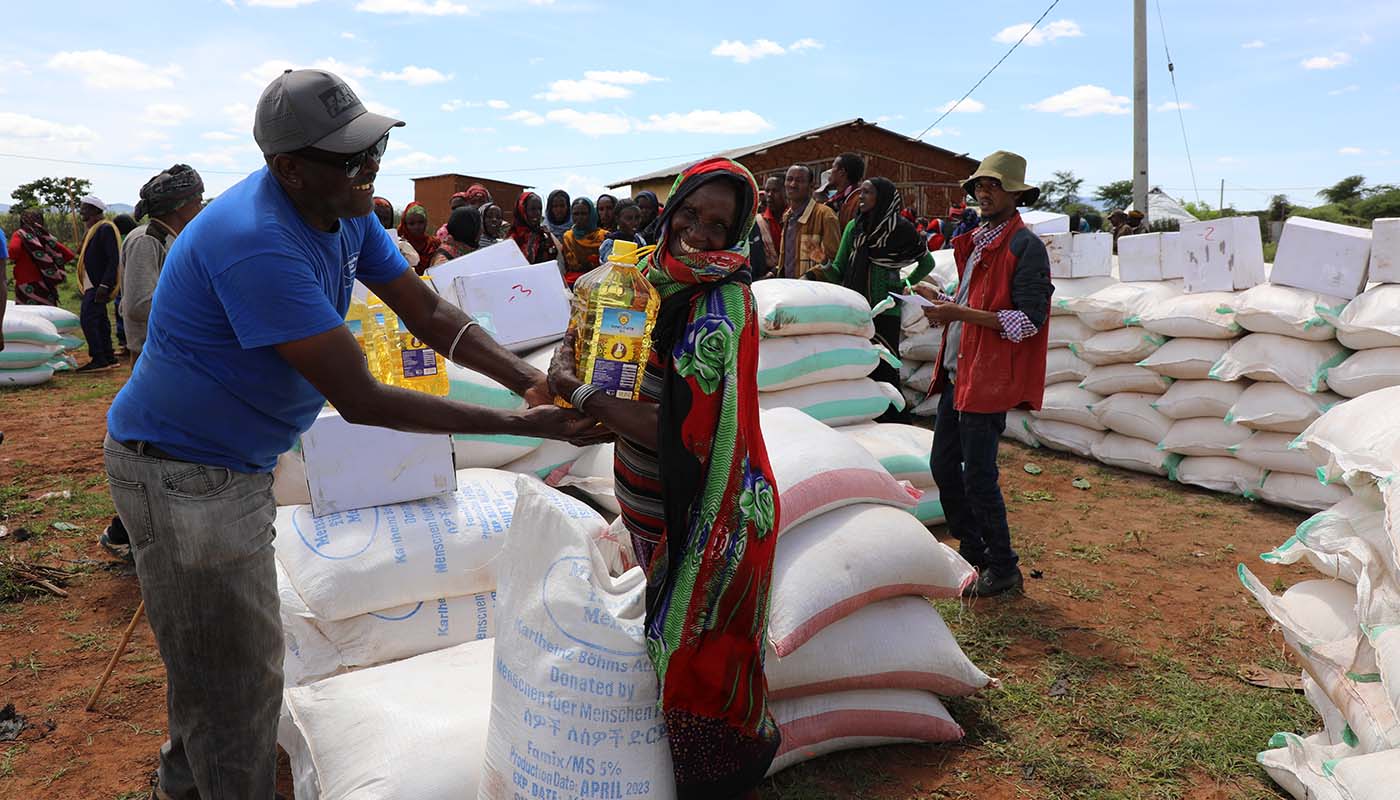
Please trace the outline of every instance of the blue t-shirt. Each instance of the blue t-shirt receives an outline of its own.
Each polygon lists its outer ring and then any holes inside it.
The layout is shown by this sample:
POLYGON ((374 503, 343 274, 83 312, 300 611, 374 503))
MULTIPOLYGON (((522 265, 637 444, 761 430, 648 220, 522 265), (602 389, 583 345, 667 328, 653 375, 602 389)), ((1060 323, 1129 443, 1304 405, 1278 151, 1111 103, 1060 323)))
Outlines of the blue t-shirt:
POLYGON ((4 229, 0 226, 0 260, 8 259, 8 237, 4 229))
POLYGON ((307 225, 266 167, 223 193, 178 235, 167 256, 152 302, 145 345, 132 376, 111 405, 107 421, 109 434, 120 441, 146 441, 179 458, 245 472, 270 472, 276 461, 313 422, 325 398, 274 350, 274 346, 325 332, 343 324, 356 278, 370 284, 393 281, 409 267, 375 215, 340 220, 338 231, 326 234, 307 225))

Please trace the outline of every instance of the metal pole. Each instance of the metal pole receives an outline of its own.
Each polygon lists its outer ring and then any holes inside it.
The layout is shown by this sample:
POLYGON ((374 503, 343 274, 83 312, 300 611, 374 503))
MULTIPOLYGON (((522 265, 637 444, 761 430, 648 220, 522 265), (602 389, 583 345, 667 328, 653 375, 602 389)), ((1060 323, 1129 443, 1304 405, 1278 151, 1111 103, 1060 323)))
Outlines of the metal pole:
POLYGON ((1224 205, 1223 197, 1225 184, 1225 179, 1221 179, 1218 211, 1223 211, 1224 205))
POLYGON ((1146 0, 1134 0, 1134 93, 1133 182, 1133 207, 1144 214, 1148 213, 1147 201, 1148 185, 1148 128, 1147 25, 1146 0))

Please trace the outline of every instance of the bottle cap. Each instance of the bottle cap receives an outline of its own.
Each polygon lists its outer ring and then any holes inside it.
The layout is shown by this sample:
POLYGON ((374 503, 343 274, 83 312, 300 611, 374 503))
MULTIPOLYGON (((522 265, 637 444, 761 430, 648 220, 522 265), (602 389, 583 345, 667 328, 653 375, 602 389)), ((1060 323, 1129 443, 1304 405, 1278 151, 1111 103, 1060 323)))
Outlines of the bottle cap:
POLYGON ((623 240, 616 240, 608 260, 626 264, 636 265, 640 260, 654 251, 656 246, 639 246, 634 242, 623 240))

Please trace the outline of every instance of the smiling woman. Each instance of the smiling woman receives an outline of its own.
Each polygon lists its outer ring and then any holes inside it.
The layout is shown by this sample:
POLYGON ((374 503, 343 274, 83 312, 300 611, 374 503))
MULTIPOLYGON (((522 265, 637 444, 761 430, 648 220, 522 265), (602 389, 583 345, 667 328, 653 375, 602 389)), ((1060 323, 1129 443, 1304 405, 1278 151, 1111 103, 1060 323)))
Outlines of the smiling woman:
MULTIPOLYGON (((758 418, 757 385, 758 332, 748 260, 749 234, 754 224, 758 188, 750 172, 733 161, 717 158, 698 163, 679 175, 659 223, 660 246, 645 262, 646 275, 663 298, 639 401, 622 400, 598 391, 576 404, 618 435, 614 468, 620 512, 648 578, 646 632, 649 653, 662 685, 662 701, 680 798, 740 797, 762 779, 777 749, 780 734, 767 706, 762 663, 767 604, 780 510, 758 418), (731 542, 726 548, 706 547, 704 542, 731 542)), ((568 398, 582 385, 574 372, 573 341, 567 338, 550 367, 551 389, 568 398)))

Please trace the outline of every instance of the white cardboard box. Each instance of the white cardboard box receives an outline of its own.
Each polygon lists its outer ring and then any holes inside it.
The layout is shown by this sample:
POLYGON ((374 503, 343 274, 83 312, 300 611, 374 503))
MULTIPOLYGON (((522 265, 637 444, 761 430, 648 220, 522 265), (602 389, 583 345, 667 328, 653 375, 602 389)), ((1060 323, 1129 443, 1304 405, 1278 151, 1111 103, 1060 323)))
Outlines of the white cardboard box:
POLYGON ((1039 235, 1046 247, 1052 278, 1068 278, 1073 277, 1073 234, 1067 231, 1043 234, 1039 235))
POLYGON ((1269 283, 1295 287, 1350 300, 1365 289, 1372 246, 1372 232, 1366 229, 1300 217, 1291 217, 1284 224, 1272 271, 1269 276, 1269 283))
POLYGON ((1163 280, 1181 279, 1184 275, 1184 268, 1186 261, 1186 240, 1181 233, 1173 231, 1161 232, 1162 276, 1163 280))
POLYGON ((1113 239, 1110 233, 1073 233, 1072 238, 1072 252, 1071 277, 1078 278, 1110 276, 1112 272, 1113 239))
POLYGON ((1147 233, 1120 237, 1118 243, 1119 280, 1124 282, 1143 281, 1159 281, 1163 279, 1163 233, 1147 233))
POLYGON ((429 270, 437 290, 475 318, 503 346, 517 353, 531 350, 562 338, 569 321, 569 294, 555 262, 529 265, 513 240, 507 240, 429 270))
POLYGON ((1036 234, 1041 235, 1052 233, 1070 233, 1069 223, 1070 219, 1068 215, 1052 212, 1037 210, 1029 210, 1020 213, 1023 224, 1036 234))
POLYGON ((1265 282, 1262 242, 1258 218, 1250 216, 1242 216, 1203 221, 1182 223, 1180 233, 1184 240, 1185 260, 1183 264, 1184 289, 1188 293, 1243 290, 1265 282))
POLYGON ((1400 283, 1400 218, 1377 218, 1372 223, 1372 243, 1369 270, 1369 281, 1382 283, 1400 283))
POLYGON ((350 424, 331 408, 327 406, 300 439, 312 512, 316 516, 413 500, 457 490, 451 435, 407 433, 379 427, 350 424))

